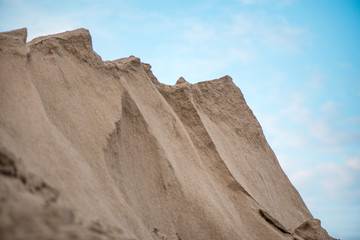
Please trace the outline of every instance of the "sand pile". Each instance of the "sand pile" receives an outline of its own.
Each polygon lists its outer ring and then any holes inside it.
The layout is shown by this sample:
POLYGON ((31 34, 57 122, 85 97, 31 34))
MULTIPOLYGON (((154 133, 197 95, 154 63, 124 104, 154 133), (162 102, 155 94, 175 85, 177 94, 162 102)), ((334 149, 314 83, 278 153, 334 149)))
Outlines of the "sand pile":
POLYGON ((229 76, 192 85, 181 77, 173 87, 159 83, 151 71, 151 67, 134 56, 104 63, 93 50, 89 32, 84 29, 38 38, 26 43, 26 29, 0 33, 0 239, 172 239, 176 240, 199 239, 332 239, 313 217, 279 165, 275 155, 267 143, 260 125, 247 105, 241 92, 234 84, 229 76))

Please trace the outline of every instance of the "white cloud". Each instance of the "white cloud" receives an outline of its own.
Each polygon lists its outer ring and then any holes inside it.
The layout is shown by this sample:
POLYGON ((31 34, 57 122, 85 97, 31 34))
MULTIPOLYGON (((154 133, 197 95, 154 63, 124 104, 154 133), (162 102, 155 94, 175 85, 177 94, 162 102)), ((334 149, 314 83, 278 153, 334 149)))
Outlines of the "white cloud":
POLYGON ((349 166, 354 169, 359 170, 360 170, 360 158, 358 157, 350 159, 347 163, 348 165, 349 166))
POLYGON ((340 122, 341 117, 332 119, 330 123, 326 118, 320 119, 314 119, 313 123, 310 125, 310 129, 312 136, 321 141, 325 148, 330 148, 338 146, 344 146, 344 144, 351 144, 355 145, 360 143, 360 132, 355 129, 343 129, 333 124, 336 122, 340 122))
POLYGON ((234 22, 230 30, 234 36, 250 36, 258 42, 273 49, 274 48, 278 51, 282 51, 284 50, 288 53, 297 53, 301 51, 301 47, 304 43, 306 38, 307 38, 308 32, 306 29, 288 25, 288 24, 285 18, 281 17, 275 20, 281 20, 279 21, 275 21, 269 18, 264 14, 260 15, 256 15, 240 13, 234 16, 234 22))
POLYGON ((297 171, 290 176, 292 183, 298 187, 306 196, 322 199, 331 198, 344 203, 347 202, 351 202, 360 200, 359 196, 360 186, 359 187, 360 180, 360 176, 358 172, 360 168, 360 159, 351 159, 350 161, 338 163, 330 162, 326 162, 320 163, 311 168, 297 171))

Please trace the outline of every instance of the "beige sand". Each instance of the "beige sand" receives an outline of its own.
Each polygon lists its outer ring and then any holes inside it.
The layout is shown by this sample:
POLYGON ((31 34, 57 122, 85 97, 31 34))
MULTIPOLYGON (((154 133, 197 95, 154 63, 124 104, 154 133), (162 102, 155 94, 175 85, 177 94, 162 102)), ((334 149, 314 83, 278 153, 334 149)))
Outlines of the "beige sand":
POLYGON ((275 155, 267 143, 260 125, 245 101, 241 92, 234 84, 229 76, 192 85, 181 77, 175 86, 169 86, 159 83, 150 70, 151 66, 132 56, 105 63, 92 49, 91 38, 88 31, 84 29, 38 38, 26 43, 26 28, 0 34, 0 239, 172 239, 176 240, 219 239, 332 239, 313 217, 279 165, 275 155))

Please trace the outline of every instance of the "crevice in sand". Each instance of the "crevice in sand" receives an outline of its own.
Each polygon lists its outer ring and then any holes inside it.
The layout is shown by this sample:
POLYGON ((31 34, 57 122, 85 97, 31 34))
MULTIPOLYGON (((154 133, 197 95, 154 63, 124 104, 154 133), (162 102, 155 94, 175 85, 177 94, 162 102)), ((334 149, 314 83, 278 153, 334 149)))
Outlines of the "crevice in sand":
POLYGON ((273 217, 266 211, 260 208, 259 213, 267 222, 280 231, 287 234, 291 234, 290 230, 286 229, 278 220, 273 217))

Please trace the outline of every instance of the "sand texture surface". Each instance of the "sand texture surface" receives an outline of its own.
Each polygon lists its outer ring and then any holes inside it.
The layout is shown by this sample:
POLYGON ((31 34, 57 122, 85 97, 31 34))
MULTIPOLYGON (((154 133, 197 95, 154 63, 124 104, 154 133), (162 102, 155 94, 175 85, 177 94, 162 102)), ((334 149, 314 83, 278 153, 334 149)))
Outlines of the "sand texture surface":
POLYGON ((174 86, 162 85, 151 72, 151 66, 132 56, 112 61, 103 61, 93 50, 89 30, 83 29, 38 38, 26 43, 27 32, 25 28, 0 34, 0 239, 168 239, 177 240, 228 239, 233 240, 332 239, 320 225, 320 221, 313 218, 299 194, 285 175, 265 138, 260 125, 247 105, 241 92, 229 76, 192 85, 181 77, 174 86))

